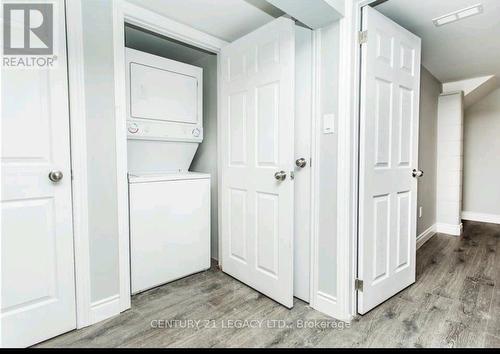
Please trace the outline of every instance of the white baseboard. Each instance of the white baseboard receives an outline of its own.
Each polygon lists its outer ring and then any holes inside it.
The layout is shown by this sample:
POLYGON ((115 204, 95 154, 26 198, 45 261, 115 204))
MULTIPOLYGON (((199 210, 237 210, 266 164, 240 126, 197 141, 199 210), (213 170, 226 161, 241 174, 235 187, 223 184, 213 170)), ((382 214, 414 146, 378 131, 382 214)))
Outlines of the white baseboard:
POLYGON ((90 319, 92 325, 96 323, 112 317, 120 313, 120 296, 121 295, 117 294, 112 296, 92 303, 91 306, 91 314, 90 319))
POLYGON ((421 247, 431 238, 436 234, 437 227, 435 223, 419 235, 417 237, 416 244, 416 248, 417 250, 421 247))
POLYGON ((460 236, 462 231, 463 226, 462 223, 461 223, 457 225, 451 224, 437 223, 436 226, 436 230, 438 233, 442 233, 455 236, 460 236))
POLYGON ((500 224, 500 215, 482 213, 478 213, 469 211, 462 211, 461 215, 463 220, 477 221, 480 222, 491 223, 500 224))

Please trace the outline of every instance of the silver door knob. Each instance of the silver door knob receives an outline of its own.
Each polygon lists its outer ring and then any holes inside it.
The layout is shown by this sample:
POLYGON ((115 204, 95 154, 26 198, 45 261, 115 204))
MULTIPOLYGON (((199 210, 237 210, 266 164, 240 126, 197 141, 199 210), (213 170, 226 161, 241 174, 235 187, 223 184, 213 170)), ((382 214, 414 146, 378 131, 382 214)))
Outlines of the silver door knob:
POLYGON ((60 171, 51 171, 48 176, 51 181, 56 183, 62 180, 63 176, 63 173, 60 171))
POLYGON ((279 181, 284 181, 286 179, 286 175, 287 176, 285 171, 279 171, 274 174, 275 179, 279 181))
POLYGON ((307 162, 305 158, 300 158, 296 160, 296 166, 300 168, 304 168, 307 164, 307 162))
POLYGON ((413 177, 416 178, 421 177, 425 174, 424 173, 422 170, 419 170, 413 169, 412 174, 413 177))

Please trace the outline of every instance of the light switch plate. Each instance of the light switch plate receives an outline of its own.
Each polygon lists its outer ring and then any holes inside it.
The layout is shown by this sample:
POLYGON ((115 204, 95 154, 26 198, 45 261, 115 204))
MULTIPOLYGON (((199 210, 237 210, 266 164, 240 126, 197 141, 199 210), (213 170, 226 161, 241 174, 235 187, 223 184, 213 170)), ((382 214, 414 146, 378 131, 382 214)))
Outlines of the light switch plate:
POLYGON ((326 134, 333 134, 335 130, 335 115, 333 114, 324 114, 323 117, 323 133, 326 134))

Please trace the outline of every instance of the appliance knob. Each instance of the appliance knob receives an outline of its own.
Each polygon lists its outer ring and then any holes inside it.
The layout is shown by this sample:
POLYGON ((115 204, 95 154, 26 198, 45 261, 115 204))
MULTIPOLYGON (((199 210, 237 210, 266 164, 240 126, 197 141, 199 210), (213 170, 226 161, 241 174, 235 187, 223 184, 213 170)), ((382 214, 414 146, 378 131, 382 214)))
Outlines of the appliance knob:
POLYGON ((137 124, 135 123, 130 123, 128 127, 128 131, 133 134, 137 133, 139 130, 139 128, 137 124))

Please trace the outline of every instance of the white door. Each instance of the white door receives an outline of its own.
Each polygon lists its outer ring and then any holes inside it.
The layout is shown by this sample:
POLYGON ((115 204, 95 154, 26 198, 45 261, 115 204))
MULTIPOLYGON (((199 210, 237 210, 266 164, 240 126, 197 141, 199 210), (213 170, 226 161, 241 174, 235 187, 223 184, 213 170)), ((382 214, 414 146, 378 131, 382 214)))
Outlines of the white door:
MULTIPOLYGON (((2 171, 1 194, 1 346, 28 346, 76 328, 72 219, 68 100, 64 10, 64 1, 57 1, 59 15, 55 17, 59 52, 57 69, 2 69, 1 120, 2 137, 1 166, 2 171), (48 176, 51 171, 62 171, 63 177, 59 182, 52 182, 48 176)), ((14 30, 23 30, 16 26, 14 30)))
POLYGON ((363 10, 363 30, 367 32, 367 41, 362 46, 360 133, 359 236, 359 253, 358 276, 363 282, 363 290, 358 292, 358 312, 363 314, 415 282, 416 233, 417 180, 412 176, 412 170, 417 169, 418 155, 419 102, 421 42, 419 38, 382 15, 372 8, 367 6, 363 10))
POLYGON ((223 152, 222 165, 222 270, 287 307, 293 307, 293 289, 294 185, 290 172, 294 170, 294 21, 284 18, 279 18, 224 47, 221 53, 221 148, 223 152), (284 180, 275 179, 282 176, 284 180))

